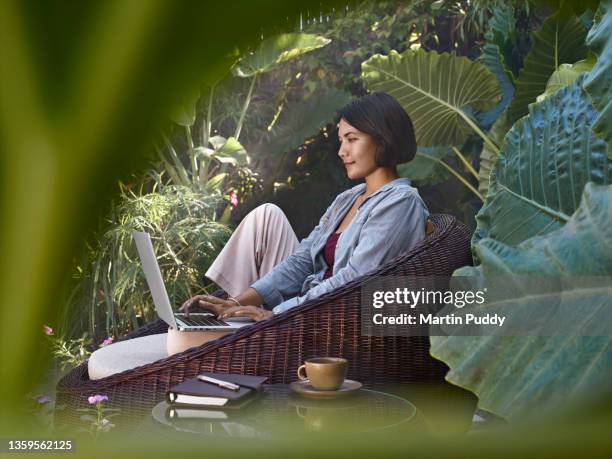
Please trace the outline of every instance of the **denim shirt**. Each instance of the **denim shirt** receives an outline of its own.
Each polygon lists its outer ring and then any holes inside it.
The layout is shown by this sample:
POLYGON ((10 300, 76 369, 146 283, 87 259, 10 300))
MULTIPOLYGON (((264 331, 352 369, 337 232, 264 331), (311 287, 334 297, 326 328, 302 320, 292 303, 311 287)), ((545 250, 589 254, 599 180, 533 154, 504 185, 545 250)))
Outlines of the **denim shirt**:
POLYGON ((263 298, 267 308, 273 307, 274 314, 283 312, 304 302, 335 289, 364 274, 368 273, 401 253, 409 250, 425 237, 425 225, 429 214, 426 206, 415 189, 407 178, 399 178, 384 185, 369 196, 361 205, 349 225, 342 233, 337 242, 332 276, 324 280, 324 275, 328 267, 324 258, 323 250, 328 238, 337 228, 357 198, 365 189, 365 184, 360 184, 338 195, 308 237, 302 240, 292 255, 251 285, 263 298))

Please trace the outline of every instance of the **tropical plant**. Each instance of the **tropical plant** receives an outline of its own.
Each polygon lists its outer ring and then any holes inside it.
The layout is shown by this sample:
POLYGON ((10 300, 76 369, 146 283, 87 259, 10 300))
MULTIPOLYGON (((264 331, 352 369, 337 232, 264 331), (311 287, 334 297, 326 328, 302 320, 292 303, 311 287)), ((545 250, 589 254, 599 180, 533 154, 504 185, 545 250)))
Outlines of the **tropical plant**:
POLYGON ((573 63, 586 57, 587 49, 585 43, 587 30, 581 20, 573 14, 568 7, 564 6, 545 20, 542 27, 533 34, 534 44, 525 59, 515 84, 516 90, 508 109, 510 120, 513 122, 528 113, 528 105, 536 100, 537 96, 544 92, 548 81, 552 74, 563 63, 573 63))
MULTIPOLYGON (((350 184, 334 153, 338 149, 333 140, 335 127, 328 123, 334 119, 338 109, 353 97, 363 95, 365 91, 360 76, 360 62, 376 53, 386 53, 393 49, 402 51, 411 47, 426 49, 453 50, 460 54, 478 55, 478 35, 482 32, 460 22, 466 12, 461 10, 468 2, 420 2, 410 3, 395 1, 377 2, 365 1, 325 14, 313 16, 305 12, 300 27, 305 32, 318 34, 332 40, 329 44, 277 68, 259 78, 251 100, 251 108, 240 139, 252 160, 252 168, 258 172, 263 184, 263 193, 258 193, 257 201, 270 200, 282 205, 286 202, 294 202, 302 196, 309 202, 304 204, 315 209, 310 219, 296 213, 290 216, 298 231, 305 231, 322 209, 312 201, 324 203, 350 184), (319 178, 319 187, 313 188, 311 184, 313 175, 319 178), (322 199, 312 199, 313 192, 322 199)), ((219 100, 223 99, 223 107, 232 107, 234 114, 219 131, 223 132, 234 127, 240 117, 240 107, 236 102, 235 91, 224 91, 218 86, 219 100)), ((446 179, 450 174, 440 163, 434 163, 435 174, 426 177, 423 183, 446 179)), ((444 207, 458 207, 455 193, 450 203, 444 202, 444 207)), ((249 86, 236 87, 246 94, 249 86)), ((233 214, 236 219, 242 215, 239 210, 233 214)), ((474 211, 470 211, 469 218, 473 219, 474 211)), ((464 154, 471 154, 471 150, 463 150, 464 154)))
POLYGON ((283 34, 264 40, 256 51, 242 58, 232 70, 234 75, 244 78, 250 78, 251 80, 249 89, 236 128, 234 137, 238 139, 240 134, 247 110, 250 103, 255 84, 259 76, 274 69, 283 63, 310 51, 320 48, 328 44, 330 40, 320 36, 310 34, 294 33, 283 34))
MULTIPOLYGON (((323 203, 349 185, 344 172, 334 160, 337 146, 333 141, 333 127, 328 123, 334 119, 337 110, 354 96, 362 96, 365 92, 360 75, 360 62, 376 53, 388 53, 392 48, 402 52, 407 49, 444 50, 474 57, 478 55, 483 27, 474 27, 464 22, 468 2, 410 2, 388 1, 384 2, 363 2, 314 17, 305 12, 300 30, 330 39, 329 44, 301 56, 260 75, 252 91, 249 78, 227 78, 215 86, 212 110, 215 115, 214 129, 219 133, 234 132, 240 120, 244 101, 251 94, 249 107, 240 136, 240 142, 249 153, 250 167, 262 179, 262 190, 231 217, 237 221, 254 204, 263 200, 276 202, 280 205, 304 197, 312 208, 314 201, 323 203), (315 175, 323 185, 313 189, 310 183, 315 175), (313 193, 321 198, 313 201, 313 193), (289 197, 291 189, 298 192, 289 197)), ((420 155, 414 165, 427 164, 420 174, 423 180, 415 180, 417 185, 439 183, 461 168, 471 175, 475 167, 479 145, 470 140, 459 148, 470 167, 450 149, 442 162, 431 162, 420 155)), ((460 212, 465 208, 466 220, 472 222, 475 211, 475 200, 466 192, 457 198, 456 186, 453 182, 429 191, 433 196, 452 195, 452 199, 425 196, 436 211, 460 212)), ((296 214, 290 216, 300 232, 306 229, 323 209, 315 209, 310 219, 296 214)), ((475 177, 466 178, 458 175, 474 189, 475 177)), ((197 113, 205 113, 209 104, 205 101, 197 113)))
POLYGON ((56 335, 52 333, 46 335, 50 343, 50 348, 52 356, 59 367, 60 371, 76 366, 86 361, 91 353, 92 337, 85 331, 79 338, 73 339, 69 339, 62 335, 56 335))
POLYGON ((203 136, 201 145, 196 146, 189 126, 185 126, 187 149, 186 155, 190 161, 190 167, 185 167, 177 151, 168 138, 164 136, 165 149, 170 159, 164 154, 164 150, 157 148, 163 171, 167 173, 171 183, 180 186, 189 187, 213 193, 222 189, 221 184, 228 174, 227 170, 228 166, 247 169, 248 159, 245 149, 234 137, 225 138, 221 136, 203 136), (203 146, 205 140, 209 146, 203 146))
MULTIPOLYGON (((467 106, 483 111, 491 109, 498 103, 501 97, 500 87, 494 75, 483 66, 466 58, 420 50, 408 50, 401 54, 391 50, 388 56, 375 55, 362 64, 362 76, 370 90, 384 91, 396 97, 410 115, 414 126, 418 145, 427 147, 440 146, 453 146, 452 150, 473 175, 477 177, 475 170, 456 147, 466 142, 469 136, 474 133, 478 134, 489 147, 496 151, 497 147, 486 135, 471 116, 463 108, 467 106)), ((458 178, 482 200, 482 195, 466 180, 457 173, 458 178)), ((420 156, 434 160, 442 160, 421 152, 420 156)))
MULTIPOLYGON (((406 109, 413 120, 419 146, 451 147, 463 167, 472 177, 471 181, 454 171, 453 175, 483 201, 487 194, 489 174, 497 159, 503 137, 514 121, 527 110, 527 105, 535 101, 537 96, 546 91, 548 81, 552 75, 558 80, 557 68, 564 63, 572 64, 578 60, 586 58, 586 47, 583 42, 587 32, 582 22, 569 8, 563 8, 545 20, 541 29, 534 34, 534 43, 516 80, 510 68, 512 63, 505 58, 507 43, 515 41, 514 10, 510 4, 504 7, 496 6, 479 62, 471 61, 463 57, 409 49, 400 54, 394 51, 385 56, 376 54, 362 64, 362 77, 369 89, 386 91, 395 96, 406 109), (483 141, 480 172, 476 172, 472 159, 468 159, 461 151, 465 142, 475 134, 483 141), (473 184, 474 180, 478 182, 478 191, 473 184), (489 135, 484 132, 492 125, 489 135)), ((424 158, 434 161, 449 170, 453 169, 441 158, 420 151, 419 155, 421 162, 402 171, 406 174, 414 173, 424 158)))
MULTIPOLYGON (((460 68, 462 58, 408 50, 402 53, 390 52, 388 56, 374 56, 362 64, 362 76, 370 90, 383 90, 395 95, 411 114, 420 144, 438 148, 428 152, 418 151, 416 162, 402 169, 403 173, 421 178, 427 160, 453 171, 444 160, 453 150, 471 175, 477 177, 485 203, 477 217, 478 226, 474 240, 474 253, 480 265, 456 273, 469 276, 473 285, 480 285, 491 274, 581 273, 610 274, 596 269, 610 261, 606 251, 587 261, 594 264, 591 271, 572 250, 555 254, 553 248, 554 234, 568 244, 573 230, 586 228, 590 218, 587 209, 600 212, 596 218, 601 226, 609 212, 608 189, 587 188, 580 211, 578 205, 587 183, 607 184, 612 182, 612 174, 605 143, 591 131, 596 118, 598 134, 608 140, 603 116, 592 106, 591 99, 604 111, 609 101, 609 77, 605 77, 607 34, 601 30, 607 20, 604 16, 589 37, 600 56, 590 75, 584 76, 594 64, 587 56, 585 20, 572 14, 566 5, 544 21, 518 75, 507 60, 506 44, 513 39, 512 7, 492 22, 480 62, 465 62, 463 71, 469 78, 452 80, 453 66, 460 68), (482 139, 481 169, 478 175, 457 148, 474 134, 482 139), (598 75, 596 97, 589 99, 583 87, 584 78, 592 79, 591 75, 598 75), (558 271, 546 270, 551 257, 558 271), (458 103, 450 97, 457 93, 466 98, 458 103), (492 129, 485 135, 486 125, 492 122, 492 129), (479 81, 479 93, 471 85, 479 81), (529 115, 516 121, 528 111, 529 115)), ((519 384, 538 390, 547 374, 533 373, 512 358, 519 352, 527 358, 556 345, 561 352, 548 362, 553 366, 572 352, 579 352, 585 367, 574 365, 574 373, 580 374, 581 367, 589 370, 580 381, 583 389, 599 385, 608 358, 609 339, 587 340, 577 347, 575 338, 544 343, 544 339, 514 340, 498 337, 480 338, 451 337, 433 339, 432 354, 450 364, 449 380, 475 391, 484 407, 511 417, 525 412, 529 403, 559 399, 571 392, 571 378, 559 378, 559 387, 547 394, 519 389, 519 384), (508 383, 498 373, 509 365, 524 378, 515 386, 508 383), (482 376, 484 368, 491 368, 491 378, 482 376)), ((579 307, 584 315, 595 314, 599 299, 598 292, 587 291, 579 307)), ((455 172, 455 176, 477 195, 475 188, 455 172)), ((574 247, 584 243, 583 235, 578 235, 574 247)), ((526 302, 529 292, 515 293, 526 302)), ((601 232, 605 248, 609 236, 601 232)), ((550 356, 543 354, 539 366, 550 356)))
POLYGON ((174 185, 165 185, 158 176, 154 191, 149 193, 136 193, 123 187, 119 202, 110 214, 107 228, 97 235, 95 245, 79 268, 80 273, 68 304, 64 312, 66 327, 72 335, 85 328, 96 338, 108 335, 120 336, 154 318, 155 314, 132 238, 132 231, 145 231, 150 234, 170 298, 178 302, 208 289, 211 283, 206 281, 203 275, 229 237, 230 229, 216 220, 217 209, 222 200, 220 195, 174 185))
MULTIPOLYGON (((573 14, 567 2, 556 12, 545 20, 542 25, 533 35, 533 43, 520 67, 518 67, 510 51, 517 44, 513 11, 510 6, 497 8, 486 36, 486 43, 483 49, 482 61, 497 77, 504 90, 505 103, 499 105, 499 109, 505 109, 495 121, 488 135, 494 144, 501 146, 503 138, 515 121, 528 112, 528 105, 535 102, 537 98, 549 93, 554 85, 559 89, 558 73, 564 66, 572 65, 577 61, 586 58, 586 47, 584 43, 586 35, 585 21, 573 14)), ((480 156, 479 191, 486 196, 489 188, 489 175, 499 155, 499 150, 492 149, 489 144, 485 144, 480 156)), ((566 78, 564 87, 574 81, 566 78)), ((589 69, 581 67, 582 72, 589 69)))
POLYGON ((65 319, 73 330, 87 318, 89 333, 101 335, 98 324, 103 323, 105 332, 118 336, 152 317, 152 312, 131 239, 131 231, 151 232, 171 297, 185 298, 208 288, 202 274, 228 238, 229 229, 222 224, 228 221, 231 209, 258 187, 258 177, 250 170, 248 153, 238 140, 245 119, 257 78, 293 58, 327 44, 329 40, 311 34, 281 34, 263 41, 255 52, 249 53, 235 64, 233 72, 238 77, 250 79, 249 91, 244 101, 233 137, 213 135, 213 99, 218 82, 211 86, 203 101, 206 105, 197 130, 197 105, 201 92, 194 91, 180 102, 170 116, 177 125, 172 139, 162 134, 163 146, 156 146, 161 173, 152 172, 142 181, 138 193, 123 187, 117 209, 112 209, 107 228, 100 236, 89 256, 88 264, 78 268, 78 286, 71 292, 69 309, 77 316, 65 319), (217 214, 224 197, 228 202, 218 224, 217 214), (75 305, 79 302, 89 304, 87 316, 75 305))
POLYGON ((529 115, 516 122, 505 137, 500 156, 491 175, 491 187, 484 206, 477 217, 478 225, 472 248, 479 266, 462 268, 455 273, 474 286, 498 276, 568 278, 567 286, 555 291, 553 296, 536 295, 532 289, 516 289, 510 298, 483 303, 482 311, 504 311, 511 320, 523 321, 537 301, 555 309, 561 316, 555 319, 560 323, 570 323, 577 328, 560 336, 529 336, 525 337, 495 336, 462 336, 432 337, 432 355, 446 362, 451 369, 446 377, 449 381, 474 391, 483 407, 511 419, 517 419, 539 407, 551 407, 578 393, 596 393, 606 386, 610 376, 611 343, 609 311, 610 283, 606 281, 612 273, 612 234, 609 223, 612 212, 612 166, 604 139, 609 139, 610 124, 601 121, 612 97, 612 87, 609 83, 612 64, 610 59, 612 26, 612 1, 602 3, 586 42, 598 55, 597 63, 589 73, 580 75, 574 82, 529 106, 529 115), (600 279, 598 288, 578 280, 586 276, 595 276, 600 279))
MULTIPOLYGON (((202 101, 199 144, 195 143, 194 129, 196 123, 199 92, 194 93, 191 99, 181 103, 173 116, 173 120, 185 129, 185 142, 177 142, 185 147, 186 155, 176 153, 182 149, 174 146, 169 139, 164 138, 165 149, 158 149, 162 167, 173 183, 185 186, 194 186, 211 191, 219 187, 226 195, 231 191, 237 192, 243 200, 259 186, 259 178, 250 168, 251 156, 238 140, 243 131, 257 83, 262 77, 283 67, 285 63, 313 50, 326 46, 330 40, 313 34, 299 33, 286 33, 273 36, 262 41, 255 51, 248 53, 237 61, 232 69, 233 76, 219 81, 210 87, 202 101), (234 105, 237 115, 234 119, 230 101, 237 100, 236 88, 232 84, 235 79, 243 79, 249 81, 248 90, 240 107, 234 105), (212 135, 213 127, 224 130, 221 120, 231 119, 234 124, 234 135, 227 137, 212 135), (214 99, 221 89, 221 104, 214 99), (191 167, 184 167, 184 156, 191 167)), ((283 107, 282 103, 272 118, 267 120, 268 126, 260 137, 259 147, 281 153, 300 144, 320 126, 322 119, 318 119, 315 128, 312 122, 302 122, 299 130, 288 135, 286 127, 279 135, 274 128, 283 107)), ((287 92, 288 81, 279 92, 287 92)), ((230 213, 225 212, 222 220, 226 221, 230 213)))
POLYGON ((474 239, 491 238, 506 244, 514 245, 534 235, 541 234, 554 230, 565 224, 576 210, 586 182, 607 184, 612 181, 612 177, 605 142, 593 134, 591 127, 597 112, 582 89, 583 75, 574 83, 531 107, 529 116, 519 120, 505 137, 503 147, 505 154, 501 156, 492 178, 487 200, 477 217, 478 226, 474 239), (511 211, 512 219, 506 216, 511 211))
MULTIPOLYGON (((569 221, 557 230, 527 239, 515 248, 491 239, 484 239, 474 247, 481 261, 479 267, 462 269, 454 274, 472 286, 493 285, 500 282, 512 283, 513 289, 508 296, 489 300, 478 309, 468 308, 467 313, 501 313, 509 324, 503 325, 521 331, 515 336, 464 336, 432 337, 432 355, 446 362, 451 368, 447 376, 448 380, 477 394, 482 408, 515 420, 545 406, 549 408, 566 401, 569 396, 596 392, 607 386, 610 376, 610 317, 609 300, 612 290, 609 280, 612 273, 612 250, 602 248, 612 244, 612 234, 608 223, 612 215, 612 187, 587 183, 580 205, 569 221), (544 285, 550 277, 554 279, 566 279, 562 288, 544 293, 542 288, 523 279, 533 279, 544 285), (526 336, 525 327, 540 323, 526 336), (555 311, 549 316, 545 311, 555 311)), ((450 307, 448 312, 460 313, 456 308, 450 307)))
POLYGON ((591 29, 587 38, 587 45, 598 55, 597 62, 592 71, 588 74, 584 83, 584 88, 598 112, 592 128, 596 134, 606 141, 608 152, 608 158, 612 160, 612 131, 610 124, 612 105, 610 98, 610 87, 612 87, 612 33, 612 7, 609 0, 605 0, 598 11, 597 21, 599 25, 591 29))
POLYGON ((545 98, 555 93, 560 89, 570 85, 582 74, 590 72, 595 64, 597 59, 596 55, 591 52, 587 59, 579 61, 574 64, 562 64, 553 72, 546 85, 545 91, 536 98, 536 102, 540 102, 545 98))

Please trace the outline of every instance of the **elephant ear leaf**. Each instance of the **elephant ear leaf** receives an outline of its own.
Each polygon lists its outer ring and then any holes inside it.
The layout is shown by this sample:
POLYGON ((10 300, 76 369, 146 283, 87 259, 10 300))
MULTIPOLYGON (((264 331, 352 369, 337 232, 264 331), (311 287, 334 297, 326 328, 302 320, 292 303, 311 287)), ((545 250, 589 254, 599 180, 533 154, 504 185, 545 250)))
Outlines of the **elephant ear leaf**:
POLYGON ((505 110, 512 99, 514 92, 514 76, 508 65, 508 61, 512 62, 511 55, 514 48, 515 30, 514 8, 510 3, 498 5, 492 9, 494 14, 489 23, 489 28, 485 35, 485 42, 478 60, 484 65, 498 78, 502 91, 502 99, 494 109, 476 115, 484 129, 488 129, 498 120, 501 113, 505 110))
POLYGON ((337 111, 351 100, 351 95, 344 91, 333 88, 329 89, 321 89, 315 93, 315 97, 295 102, 288 102, 275 123, 261 138, 260 142, 250 150, 256 154, 263 152, 279 155, 298 148, 310 137, 316 135, 319 130, 334 119, 337 111))
POLYGON ((476 117, 479 119, 481 125, 486 129, 490 128, 506 108, 511 101, 515 90, 513 80, 512 74, 507 68, 500 53, 498 45, 487 43, 483 48, 479 61, 493 73, 499 81, 502 91, 502 98, 497 106, 491 110, 481 113, 477 113, 476 117))
POLYGON ((370 91, 382 91, 394 96, 407 111, 413 123, 418 144, 422 146, 443 146, 460 145, 478 128, 463 108, 485 111, 494 108, 501 98, 500 86, 495 76, 483 65, 465 58, 443 53, 408 50, 401 54, 393 50, 387 55, 374 55, 362 64, 362 78, 370 91))
MULTIPOLYGON (((487 196, 489 190, 490 180, 490 175, 499 157, 498 152, 493 150, 489 145, 485 143, 480 156, 480 163, 478 175, 478 190, 482 196, 487 196)), ((512 126, 508 116, 508 111, 504 110, 499 116, 488 133, 488 135, 492 142, 499 146, 503 145, 503 139, 512 126)))
POLYGON ((545 311, 554 311, 554 319, 574 331, 565 333, 560 329, 552 336, 500 336, 493 334, 483 336, 431 336, 431 354, 451 367, 446 377, 449 382, 474 391, 482 408, 513 420, 546 407, 551 408, 578 393, 589 393, 608 386, 611 375, 611 342, 610 301, 612 286, 608 279, 612 272, 612 229, 609 223, 612 216, 612 187, 589 183, 585 188, 580 205, 567 224, 555 231, 529 239, 515 248, 491 239, 481 240, 475 247, 481 262, 481 266, 461 268, 454 276, 468 276, 458 279, 471 285, 485 285, 485 280, 495 278, 512 280, 540 275, 568 279, 567 285, 548 298, 518 290, 505 302, 486 300, 478 309, 484 311, 505 312, 506 320, 524 325, 528 318, 533 319, 534 304, 538 301, 545 311), (599 279, 595 284, 576 282, 577 276, 589 276, 590 281, 599 279), (572 325, 578 322, 579 330, 572 325))
POLYGON ((258 49, 242 59, 234 66, 233 71, 234 75, 241 77, 250 77, 273 70, 278 65, 303 54, 322 47, 328 44, 331 40, 324 37, 312 34, 298 33, 288 33, 274 36, 262 41, 258 49))
MULTIPOLYGON (((500 54, 502 66, 509 71, 509 77, 512 82, 514 75, 518 73, 517 63, 513 56, 516 45, 516 23, 514 7, 511 2, 505 2, 495 5, 492 9, 493 14, 488 24, 488 29, 485 35, 485 46, 490 45, 495 46, 500 54)), ((483 48, 483 55, 485 51, 483 48)))
POLYGON ((528 105, 536 101, 537 96, 544 92, 548 81, 553 72, 563 63, 573 63, 586 58, 587 50, 585 43, 587 32, 582 22, 576 16, 569 14, 566 9, 561 9, 546 19, 540 29, 534 33, 534 42, 532 47, 525 59, 524 64, 516 81, 516 91, 509 107, 509 116, 511 121, 515 121, 528 113, 528 105))
POLYGON ((171 113, 170 117, 172 121, 181 126, 191 126, 194 124, 196 117, 196 105, 200 95, 199 88, 196 88, 183 97, 171 113))
POLYGON ((599 55, 596 65, 584 81, 584 89, 589 95, 599 113, 593 125, 594 132, 606 141, 608 149, 608 157, 612 159, 612 111, 612 0, 602 2, 598 11, 595 22, 587 37, 587 45, 599 55))
POLYGON ((560 89, 571 84, 583 73, 591 71, 596 61, 596 56, 591 52, 589 56, 586 60, 579 61, 574 64, 561 64, 557 70, 552 74, 546 86, 544 93, 537 97, 536 101, 540 102, 550 95, 555 93, 560 89))
POLYGON ((498 161, 490 176, 490 188, 485 203, 476 217, 477 227, 473 242, 488 237, 509 245, 515 245, 533 236, 553 231, 567 222, 577 207, 585 184, 590 181, 600 184, 612 184, 612 166, 606 155, 606 144, 592 132, 591 127, 597 113, 581 86, 586 75, 582 75, 571 85, 560 90, 540 103, 531 105, 529 116, 520 119, 505 136, 498 161))
POLYGON ((451 148, 445 147, 419 147, 414 159, 407 163, 399 165, 397 169, 400 176, 408 178, 414 181, 419 185, 434 185, 447 179, 449 175, 448 171, 441 162, 443 158, 453 155, 451 148))

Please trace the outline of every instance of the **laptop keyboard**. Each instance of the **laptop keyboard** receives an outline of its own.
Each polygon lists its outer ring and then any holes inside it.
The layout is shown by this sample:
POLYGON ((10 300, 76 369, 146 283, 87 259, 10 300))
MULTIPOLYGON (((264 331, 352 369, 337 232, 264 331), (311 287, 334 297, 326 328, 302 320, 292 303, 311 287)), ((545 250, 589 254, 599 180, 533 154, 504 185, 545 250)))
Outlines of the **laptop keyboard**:
POLYGON ((213 317, 204 317, 190 316, 188 317, 181 314, 180 319, 181 321, 190 326, 225 326, 227 327, 231 325, 223 321, 217 319, 213 317))

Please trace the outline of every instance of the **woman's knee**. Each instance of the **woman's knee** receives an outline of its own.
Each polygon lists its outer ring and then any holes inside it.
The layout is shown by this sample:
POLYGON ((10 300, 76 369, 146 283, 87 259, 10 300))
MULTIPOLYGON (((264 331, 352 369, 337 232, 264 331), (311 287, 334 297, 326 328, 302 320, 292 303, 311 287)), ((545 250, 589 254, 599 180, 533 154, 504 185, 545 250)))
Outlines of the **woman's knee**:
POLYGON ((285 217, 285 215, 281 208, 274 204, 270 203, 265 203, 260 205, 251 211, 248 215, 255 217, 278 217, 280 216, 285 217))
POLYGON ((262 212, 283 213, 282 209, 275 204, 271 203, 265 203, 260 205, 253 210, 257 211, 262 212))

